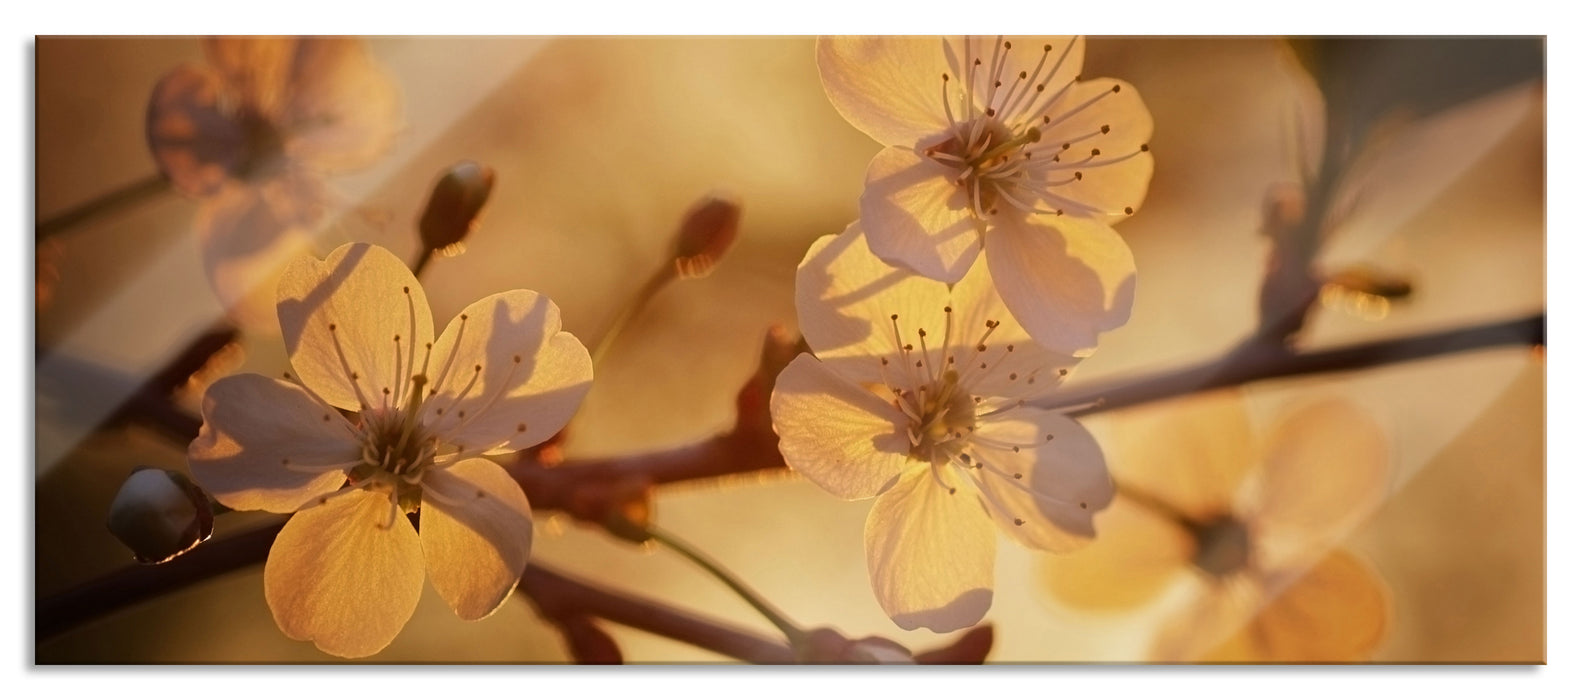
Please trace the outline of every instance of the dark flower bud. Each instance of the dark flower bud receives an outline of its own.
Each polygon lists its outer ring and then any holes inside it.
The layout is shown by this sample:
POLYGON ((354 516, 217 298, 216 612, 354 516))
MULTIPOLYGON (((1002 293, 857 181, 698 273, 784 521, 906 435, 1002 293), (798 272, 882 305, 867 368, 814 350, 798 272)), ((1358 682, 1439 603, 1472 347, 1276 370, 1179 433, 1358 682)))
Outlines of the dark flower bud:
POLYGON ((495 170, 468 160, 450 167, 436 183, 418 225, 423 244, 427 249, 445 251, 459 251, 461 242, 471 232, 492 190, 495 179, 495 170))
POLYGON ((685 216, 675 238, 673 254, 678 275, 683 278, 696 278, 708 275, 732 245, 737 235, 742 208, 734 198, 723 195, 709 195, 695 203, 685 216))
POLYGON ((185 476, 176 472, 144 467, 136 470, 128 477, 112 502, 106 525, 114 536, 131 549, 139 562, 147 564, 164 563, 192 549, 207 539, 213 533, 213 513, 206 494, 185 476))

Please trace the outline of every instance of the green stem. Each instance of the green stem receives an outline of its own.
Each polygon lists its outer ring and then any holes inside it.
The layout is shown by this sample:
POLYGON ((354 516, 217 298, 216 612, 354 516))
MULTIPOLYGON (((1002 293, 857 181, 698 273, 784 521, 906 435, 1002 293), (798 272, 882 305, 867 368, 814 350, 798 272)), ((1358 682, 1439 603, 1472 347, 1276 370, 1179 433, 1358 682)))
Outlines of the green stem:
POLYGON ((601 337, 591 356, 592 364, 597 368, 602 360, 630 320, 636 316, 666 285, 677 278, 674 260, 667 260, 665 265, 655 271, 639 290, 635 294, 601 337))
POLYGON ((747 586, 705 555, 671 535, 651 525, 647 532, 653 539, 693 562, 720 580, 778 628, 787 638, 793 647, 799 647, 807 634, 747 586))
POLYGON ((115 212, 168 190, 168 183, 162 174, 156 173, 128 184, 41 222, 36 225, 36 241, 41 241, 92 219, 115 212))

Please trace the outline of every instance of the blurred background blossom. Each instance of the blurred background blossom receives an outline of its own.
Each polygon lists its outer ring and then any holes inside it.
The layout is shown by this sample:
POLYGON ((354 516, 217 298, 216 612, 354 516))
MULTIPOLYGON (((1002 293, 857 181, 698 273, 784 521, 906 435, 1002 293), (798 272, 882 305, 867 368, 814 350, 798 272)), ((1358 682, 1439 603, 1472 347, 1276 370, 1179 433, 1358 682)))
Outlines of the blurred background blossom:
MULTIPOLYGON (((506 289, 530 287, 557 300, 569 330, 592 345, 657 265, 667 264, 675 224, 703 193, 728 190, 743 207, 735 246, 710 277, 664 288, 613 346, 563 448, 573 458, 681 445, 730 425, 733 393, 753 370, 765 327, 794 321, 792 278, 809 243, 853 221, 873 141, 844 122, 822 93, 810 38, 374 38, 366 53, 399 89, 405 124, 377 160, 333 180, 341 200, 309 232, 319 250, 363 239, 415 257, 417 216, 439 172, 465 158, 489 164, 497 175, 489 207, 461 257, 435 259, 422 278, 436 317, 450 317, 472 300, 506 289)), ((1263 382, 1245 389, 1246 413, 1255 433, 1269 429, 1286 409, 1318 394, 1361 404, 1390 438, 1390 492, 1372 518, 1343 539, 1345 549, 1369 561, 1392 597, 1390 627, 1371 658, 1381 661, 1540 661, 1544 659, 1544 360, 1541 352, 1506 347, 1345 374, 1263 382)), ((1139 277, 1131 322, 1106 336, 1069 381, 1071 388, 1216 357, 1255 329, 1271 240, 1261 233, 1270 186, 1301 181, 1316 165, 1326 106, 1302 56, 1278 39, 1090 39, 1084 71, 1130 81, 1153 112, 1156 167, 1147 202, 1121 233, 1134 252, 1139 277)), ((127 564, 130 555, 105 532, 102 517, 134 465, 184 469, 184 447, 142 428, 91 430, 179 349, 224 316, 202 266, 201 201, 161 196, 63 234, 70 254, 50 260, 60 279, 37 319, 35 595, 42 598, 127 564), (135 382, 94 381, 78 370, 85 361, 135 382)), ((1545 93, 1540 76, 1455 100, 1425 101, 1367 136, 1371 176, 1343 186, 1318 262, 1327 273, 1363 263, 1409 280, 1413 291, 1378 314, 1323 307, 1311 313, 1297 341, 1311 349, 1512 317, 1544 309, 1545 93)), ((898 631, 870 596, 860 534, 868 503, 842 503, 783 471, 658 490, 658 522, 724 562, 794 619, 833 626, 852 639, 878 635, 918 650, 942 644, 937 634, 898 631)), ((37 44, 37 214, 41 220, 154 173, 143 130, 151 93, 172 67, 207 62, 202 41, 186 39, 40 39, 37 44)), ((36 646, 38 662, 321 661, 330 658, 279 633, 262 598, 259 566, 135 607, 36 646)), ((1038 554, 1003 546, 996 567, 993 662, 1144 660, 1175 599, 1120 613, 1076 609, 1048 595, 1038 554)), ((685 563, 552 516, 540 516, 534 559, 613 586, 641 580, 643 593, 774 634, 748 606, 685 563)), ((561 638, 518 599, 482 623, 462 623, 428 590, 405 633, 371 661, 558 661, 567 658, 561 638)), ((721 661, 721 656, 614 625, 609 628, 630 661, 721 661)), ((278 375, 286 363, 278 338, 246 334, 239 370, 278 375)), ((257 524, 255 515, 216 518, 216 539, 257 524)), ((1101 438, 1123 416, 1099 414, 1081 420, 1101 438)), ((1541 40, 1518 42, 1542 56, 1541 40)))

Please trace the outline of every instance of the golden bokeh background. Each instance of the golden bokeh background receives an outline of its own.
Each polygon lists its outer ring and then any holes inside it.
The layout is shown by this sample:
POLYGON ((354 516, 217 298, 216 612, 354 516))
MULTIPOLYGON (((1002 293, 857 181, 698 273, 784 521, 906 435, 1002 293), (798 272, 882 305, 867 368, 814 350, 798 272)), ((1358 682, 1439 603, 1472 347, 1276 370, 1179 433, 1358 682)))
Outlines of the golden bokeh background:
MULTIPOLYGON (((766 327, 794 323, 792 275, 808 244, 853 220, 867 162, 881 147, 845 123, 823 97, 809 38, 371 38, 366 45, 402 88, 406 127, 377 165, 330 181, 353 204, 318 235, 321 253, 349 240, 370 240, 409 258, 419 249, 413 224, 437 173, 458 160, 475 159, 497 169, 496 190, 463 256, 435 260, 422 279, 439 320, 481 296, 522 286, 548 294, 562 309, 567 329, 591 345, 666 254, 675 222, 695 199, 714 190, 735 194, 745 209, 739 241, 713 276, 671 285, 636 319, 601 366, 566 447, 571 457, 618 454, 680 445, 729 427, 735 390, 752 371, 766 327)), ((1314 396, 1346 396, 1364 407, 1391 436, 1391 496, 1346 543, 1375 566, 1392 591, 1393 621, 1374 659, 1387 662, 1542 662, 1545 657, 1544 353, 1513 346, 1341 374, 1255 383, 1246 392, 1255 427, 1314 396)), ((1263 197, 1272 184, 1292 182, 1321 104, 1312 83, 1279 39, 1093 39, 1084 75, 1119 77, 1136 85, 1154 115, 1156 174, 1145 205, 1118 229, 1135 251, 1139 281, 1134 313, 1069 380, 1073 387, 1212 358, 1253 330, 1267 240, 1259 235, 1263 197)), ((72 380, 64 356, 144 377, 223 314, 204 277, 192 223, 198 204, 171 193, 60 235, 59 284, 37 317, 35 598, 41 599, 132 562, 102 525, 111 497, 134 465, 184 469, 184 447, 141 429, 85 430, 130 388, 72 380)), ((1381 310, 1316 309, 1299 345, 1318 348, 1515 317, 1545 309, 1544 86, 1531 81, 1402 126, 1321 259, 1328 270, 1362 262, 1412 279, 1414 294, 1381 310)), ((786 471, 662 489, 657 522, 719 560, 804 626, 832 626, 853 637, 881 635, 924 650, 954 637, 897 630, 871 596, 860 537, 869 504, 840 502, 786 471)), ((170 68, 203 59, 197 39, 39 39, 36 46, 37 214, 41 220, 155 172, 142 134, 150 88, 170 68)), ((336 660, 279 633, 264 602, 258 566, 142 604, 35 646, 37 663, 324 662, 336 660)), ((1044 556, 1001 542, 994 607, 994 662, 1141 661, 1171 601, 1116 615, 1065 608, 1038 584, 1044 556)), ((774 629, 722 586, 669 552, 627 545, 557 515, 539 517, 534 560, 773 636, 774 629)), ((565 662, 561 639, 519 596, 486 621, 462 623, 428 590, 406 630, 371 662, 565 662)), ((714 662, 723 656, 609 624, 629 662, 714 662)), ((286 365, 278 337, 247 336, 241 370, 277 374, 286 365)), ((215 537, 243 530, 259 516, 222 516, 215 537)), ((1122 410, 1083 418, 1102 441, 1122 410)))

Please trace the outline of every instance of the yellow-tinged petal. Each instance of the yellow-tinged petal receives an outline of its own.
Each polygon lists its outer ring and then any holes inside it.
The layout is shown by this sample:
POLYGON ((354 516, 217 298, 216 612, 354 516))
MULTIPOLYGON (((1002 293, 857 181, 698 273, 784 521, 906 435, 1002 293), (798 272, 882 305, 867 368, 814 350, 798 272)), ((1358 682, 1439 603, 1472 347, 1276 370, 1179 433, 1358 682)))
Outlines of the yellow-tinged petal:
POLYGON ((342 417, 295 385, 252 373, 224 377, 209 387, 202 404, 204 423, 188 449, 188 461, 195 480, 218 500, 234 510, 264 510, 280 513, 292 513, 314 498, 332 492, 344 483, 346 469, 360 457, 360 448, 342 417))
POLYGON ((1113 230, 1101 222, 1069 216, 1004 216, 996 218, 985 240, 985 253, 993 281, 1008 308, 1036 342, 1055 352, 1084 357, 1093 353, 1099 333, 1120 327, 1129 319, 1135 291, 1136 266, 1128 246, 1113 230))
POLYGON ((942 75, 949 70, 943 41, 937 37, 820 37, 816 44, 816 60, 825 91, 835 108, 849 123, 882 144, 910 147, 944 131, 949 124, 942 99, 942 75))
MULTIPOLYGON (((983 62, 972 70, 975 112, 983 112, 991 96, 998 115, 1007 123, 1038 123, 1037 117, 1049 111, 1049 105, 1061 97, 1063 89, 1077 79, 1085 59, 1085 36, 1058 36, 950 37, 946 39, 947 64, 958 89, 964 84, 974 60, 983 62), (996 73, 992 68, 997 64, 1003 64, 996 73), (996 78, 1002 83, 994 86, 996 78)), ((958 101, 952 105, 958 120, 964 118, 958 101)))
POLYGON ((1205 661, 1209 653, 1237 633, 1256 614, 1263 601, 1261 583, 1253 576, 1244 574, 1222 579, 1203 579, 1198 592, 1187 605, 1164 624, 1155 639, 1150 656, 1152 660, 1169 663, 1197 663, 1205 661))
POLYGON ((1151 152, 1145 150, 1153 131, 1152 117, 1135 88, 1124 81, 1108 78, 1101 78, 1073 84, 1044 112, 1052 121, 1043 127, 1042 143, 1070 144, 1069 148, 1060 153, 1060 168, 1050 171, 1049 180, 1063 183, 1051 188, 1049 196, 1040 198, 1048 209, 1064 211, 1067 216, 1093 216, 1112 222, 1128 216, 1126 208, 1141 208, 1154 170, 1154 159, 1151 152))
POLYGON ((824 236, 813 243, 797 270, 796 302, 799 324, 810 348, 834 370, 856 382, 873 383, 883 381, 878 357, 897 354, 897 327, 914 339, 917 328, 926 327, 941 338, 943 334, 944 308, 952 303, 946 286, 893 267, 880 260, 870 252, 860 227, 854 223, 838 236, 824 236), (892 327, 891 316, 898 317, 892 327))
POLYGON ((288 83, 299 42, 296 37, 212 37, 204 40, 203 46, 208 62, 220 72, 230 89, 238 95, 243 105, 272 120, 278 120, 288 99, 288 83))
POLYGON ((488 616, 498 608, 514 589, 528 560, 532 539, 532 512, 525 495, 502 467, 485 459, 469 459, 425 474, 420 526, 420 539, 429 577, 435 589, 463 620, 476 620, 488 616))
POLYGON ((986 264, 979 260, 953 288, 890 266, 877 258, 864 243, 861 229, 855 223, 839 236, 825 236, 814 243, 798 270, 796 290, 799 322, 809 345, 830 369, 862 385, 896 382, 909 375, 903 364, 922 361, 924 347, 928 347, 927 364, 937 368, 956 362, 963 383, 973 394, 1033 398, 1056 388, 1060 372, 1075 365, 1075 358, 1050 352, 1032 342, 1027 332, 1014 320, 993 287, 986 264), (975 350, 980 341, 986 345, 983 353, 975 350), (926 332, 926 339, 916 335, 920 328, 926 332), (990 320, 996 326, 985 336, 990 320), (891 363, 881 367, 880 357, 891 363))
POLYGON ((149 102, 146 120, 146 135, 150 150, 161 170, 176 189, 189 196, 202 197, 215 194, 247 156, 243 128, 223 110, 221 104, 224 88, 220 76, 211 69, 185 65, 168 72, 156 85, 149 102))
POLYGON ((288 157, 323 171, 334 172, 350 170, 368 165, 385 151, 402 126, 399 88, 396 84, 374 61, 361 40, 341 37, 302 38, 296 45, 287 86, 288 98, 280 115, 288 136, 285 146, 288 157))
POLYGON ((1240 496, 1258 539, 1259 552, 1266 567, 1283 567, 1321 556, 1353 530, 1380 504, 1387 487, 1390 443, 1378 425, 1355 405, 1342 399, 1330 399, 1303 407, 1282 421, 1267 437, 1262 471, 1240 496))
POLYGON ((780 437, 779 448, 788 466, 831 493, 843 499, 872 498, 907 468, 910 445, 906 431, 906 418, 900 411, 875 394, 843 378, 809 355, 803 354, 795 358, 778 377, 771 397, 770 408, 775 431, 780 437))
POLYGON ((411 376, 422 368, 426 345, 434 341, 433 320, 425 293, 405 264, 385 249, 365 243, 350 243, 337 248, 322 262, 309 257, 298 258, 283 272, 277 292, 280 326, 293 369, 305 385, 331 404, 351 410, 384 405, 400 406, 410 389, 411 376))
POLYGON ((1096 517, 1095 525, 1098 535, 1089 545, 1077 551, 1057 557, 1045 557, 1040 564, 1042 578, 1048 590, 1064 603, 1080 608, 1121 609, 1139 606, 1150 601, 1177 577, 1187 572, 1195 547, 1191 535, 1181 526, 1122 498, 1096 517))
POLYGON ((424 575, 423 552, 418 535, 404 516, 393 515, 387 494, 357 490, 331 497, 326 503, 299 512, 289 520, 272 545, 264 572, 265 596, 278 627, 290 638, 313 642, 323 652, 344 657, 370 656, 388 646, 412 615, 421 594, 424 575))
POLYGON ((436 394, 425 403, 423 420, 429 429, 467 450, 486 449, 490 454, 515 451, 543 442, 566 425, 592 385, 592 364, 587 350, 573 335, 561 331, 560 309, 546 297, 525 289, 494 294, 468 306, 449 324, 436 342, 425 372, 431 382, 427 390, 436 394))
POLYGON ((1118 413, 1112 424, 1114 440, 1109 456, 1113 475, 1124 485, 1145 493, 1186 516, 1204 522, 1233 512, 1237 493, 1257 463, 1258 456, 1242 393, 1235 389, 1186 397, 1118 413))
POLYGON ((1336 549, 1283 589, 1268 591, 1264 607, 1238 632, 1203 657, 1202 661, 1240 663, 1342 663, 1368 660, 1382 640, 1390 621, 1390 604, 1386 587, 1369 566, 1356 556, 1336 549))
POLYGON ((282 273, 293 259, 314 253, 310 231, 320 216, 326 195, 321 185, 311 178, 286 176, 253 186, 230 183, 203 202, 194 220, 208 280, 217 297, 233 320, 249 331, 272 335, 280 335, 277 307, 277 290, 282 273))
POLYGON ((980 219, 976 219, 972 188, 956 184, 957 171, 918 155, 909 149, 893 147, 882 151, 873 158, 868 168, 865 187, 859 201, 861 224, 873 253, 889 264, 907 269, 934 280, 950 283, 959 281, 977 258, 982 244, 980 219))
POLYGON ((1088 543, 1095 535, 1093 516, 1111 503, 1114 492, 1099 445, 1082 425, 1059 412, 1026 408, 1016 408, 984 419, 970 438, 974 456, 985 465, 970 473, 982 485, 988 511, 1000 528, 1026 546, 1056 552, 1070 552, 1088 543))
POLYGON ((950 469, 939 470, 939 481, 928 467, 907 471, 895 485, 878 496, 866 522, 865 535, 868 566, 873 588, 880 605, 897 625, 908 630, 924 627, 938 633, 961 629, 979 622, 991 604, 995 550, 994 530, 972 490, 958 481, 950 469))

